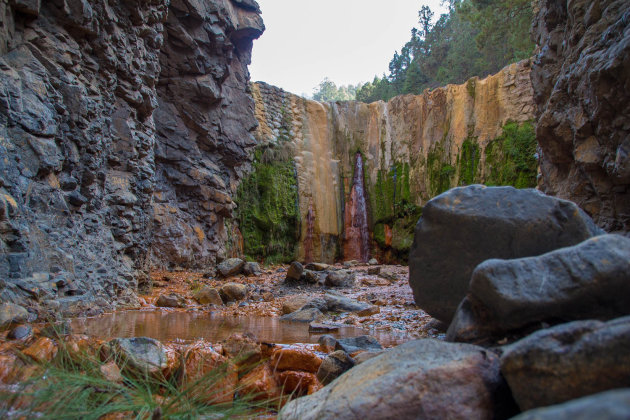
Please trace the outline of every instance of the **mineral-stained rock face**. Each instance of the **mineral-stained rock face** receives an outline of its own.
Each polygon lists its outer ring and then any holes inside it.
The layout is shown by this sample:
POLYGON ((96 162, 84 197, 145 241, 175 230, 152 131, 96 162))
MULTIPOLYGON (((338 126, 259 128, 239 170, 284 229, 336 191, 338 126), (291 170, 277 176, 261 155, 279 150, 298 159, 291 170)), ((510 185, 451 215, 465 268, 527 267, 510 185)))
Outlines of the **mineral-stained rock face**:
POLYGON ((625 0, 578 0, 569 2, 562 0, 541 0, 533 28, 534 37, 541 48, 533 66, 531 76, 539 118, 536 133, 542 151, 541 168, 542 176, 541 187, 544 192, 573 200, 590 214, 599 225, 607 230, 630 230, 630 3, 625 0))
MULTIPOLYGON (((356 102, 320 103, 303 99, 263 83, 255 83, 251 89, 256 102, 256 116, 260 124, 255 135, 261 147, 259 157, 268 167, 275 162, 293 162, 295 169, 299 212, 298 241, 288 236, 285 242, 298 243, 296 255, 299 260, 332 261, 343 255, 342 248, 353 249, 341 240, 347 235, 346 209, 353 201, 357 154, 363 159, 364 185, 371 252, 382 260, 406 258, 413 239, 413 229, 423 206, 429 199, 453 186, 484 182, 495 184, 516 183, 520 186, 533 186, 536 177, 535 144, 532 126, 526 122, 533 119, 532 91, 529 76, 530 61, 524 61, 507 67, 497 74, 482 80, 475 78, 462 85, 451 85, 418 95, 399 96, 387 102, 364 103, 356 102), (508 167, 502 135, 506 126, 528 133, 534 149, 521 158, 533 160, 533 171, 520 179, 504 180, 504 172, 519 174, 518 170, 508 167)), ((248 209, 241 206, 239 212, 249 212, 242 218, 249 223, 241 227, 245 240, 246 253, 252 237, 252 226, 260 222, 257 209, 248 209)), ((265 188, 261 181, 257 187, 265 188)))
POLYGON ((0 223, 0 299, 37 306, 55 298, 69 301, 59 307, 80 309, 92 300, 102 307, 114 302, 134 302, 134 290, 145 281, 152 251, 154 263, 198 265, 210 262, 222 251, 226 236, 222 225, 232 206, 229 196, 239 175, 239 165, 247 162, 246 148, 253 143, 253 102, 247 94, 247 69, 252 40, 264 30, 254 2, 225 0, 187 1, 97 0, 1 1, 0 6, 0 223))

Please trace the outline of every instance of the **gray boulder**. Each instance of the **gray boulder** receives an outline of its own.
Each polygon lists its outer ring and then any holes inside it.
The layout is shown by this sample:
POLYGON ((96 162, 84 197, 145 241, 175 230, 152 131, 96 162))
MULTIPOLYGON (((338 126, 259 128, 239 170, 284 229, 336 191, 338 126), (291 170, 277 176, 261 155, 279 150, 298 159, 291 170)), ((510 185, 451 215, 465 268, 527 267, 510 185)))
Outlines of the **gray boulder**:
POLYGON ((254 262, 247 262, 243 265, 242 272, 247 276, 252 276, 259 275, 263 272, 262 271, 258 263, 254 262))
POLYGON ((323 313, 317 308, 303 308, 299 310, 282 316, 281 315, 280 320, 284 321, 310 323, 314 321, 321 321, 324 317, 323 313))
POLYGON ((110 346, 116 357, 124 359, 127 368, 138 371, 143 374, 155 375, 159 375, 167 366, 168 357, 164 348, 160 342, 154 339, 146 337, 135 337, 133 338, 118 338, 109 342, 110 346))
POLYGON ((327 293, 322 297, 326 304, 326 311, 333 312, 359 312, 368 309, 373 305, 364 302, 360 302, 346 297, 330 293, 327 293))
POLYGON ((448 330, 447 340, 473 342, 498 340, 506 333, 537 327, 543 323, 553 324, 563 321, 586 319, 611 319, 630 314, 630 238, 617 235, 604 235, 590 239, 575 246, 560 249, 540 256, 511 260, 488 260, 479 265, 473 273, 468 295, 460 306, 448 330))
POLYGON ((384 349, 381 345, 374 337, 366 335, 361 336, 345 338, 338 338, 335 347, 336 350, 342 350, 350 354, 359 351, 365 351, 374 350, 376 351, 384 349))
POLYGON ((245 265, 245 261, 241 259, 237 258, 229 258, 220 263, 217 267, 218 273, 223 277, 228 277, 239 274, 241 273, 244 265, 245 265))
POLYGON ((630 419, 630 388, 625 388, 601 393, 574 400, 561 404, 535 409, 527 411, 513 418, 512 420, 625 420, 630 419))
POLYGON ((327 385, 347 371, 355 366, 355 361, 345 352, 340 349, 329 354, 322 362, 318 370, 316 375, 318 379, 323 385, 327 385))
POLYGON ((27 324, 24 325, 19 325, 9 331, 6 338, 13 340, 20 340, 32 336, 33 330, 31 326, 27 324))
POLYGON ((454 344, 435 340, 425 339, 408 342, 356 366, 316 393, 291 401, 279 412, 279 420, 298 419, 302 420, 323 419, 407 419, 463 419, 500 417, 511 414, 495 404, 500 401, 509 400, 509 393, 499 371, 499 360, 495 354, 480 347, 467 344, 454 344))
POLYGON ((416 226, 409 262, 409 281, 414 293, 416 303, 425 311, 444 322, 450 322, 459 304, 466 294, 472 272, 477 265, 490 258, 511 259, 539 255, 560 248, 577 244, 593 236, 603 233, 584 212, 571 202, 547 196, 533 189, 520 190, 510 187, 487 187, 479 185, 453 188, 429 201, 423 210, 423 215, 416 226))
POLYGON ((350 287, 354 286, 355 282, 356 276, 354 272, 350 270, 337 270, 329 273, 326 277, 324 284, 329 287, 350 287))
POLYGON ((187 306, 185 298, 180 295, 176 293, 171 293, 169 294, 164 294, 160 295, 156 301, 155 305, 159 307, 184 308, 187 306))
POLYGON ((623 317, 605 323, 598 321, 576 321, 537 332, 506 347, 501 358, 501 371, 509 384, 513 395, 520 408, 524 410, 561 403, 584 396, 616 388, 630 387, 630 321, 630 317, 623 317))

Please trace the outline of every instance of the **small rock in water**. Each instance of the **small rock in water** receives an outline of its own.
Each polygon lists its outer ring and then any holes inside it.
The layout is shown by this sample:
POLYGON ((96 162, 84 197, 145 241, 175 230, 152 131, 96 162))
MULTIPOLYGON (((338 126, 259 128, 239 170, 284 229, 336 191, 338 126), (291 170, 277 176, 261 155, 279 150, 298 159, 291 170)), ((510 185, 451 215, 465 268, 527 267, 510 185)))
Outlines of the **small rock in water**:
POLYGON ((335 347, 336 350, 342 350, 350 354, 358 351, 365 350, 382 350, 383 347, 381 345, 374 337, 366 335, 361 336, 345 338, 341 338, 337 340, 335 347))
POLYGON ((176 293, 171 293, 169 294, 164 294, 159 296, 155 304, 156 306, 160 307, 183 308, 187 307, 185 298, 180 295, 176 293))
POLYGON ((318 333, 323 333, 336 332, 339 330, 339 326, 333 325, 323 324, 313 322, 309 324, 309 332, 318 333))
POLYGON ((32 335, 32 328, 31 326, 27 324, 28 325, 21 325, 17 326, 10 331, 7 336, 7 338, 14 340, 19 340, 28 337, 32 335))
POLYGON ((309 323, 314 321, 323 319, 324 317, 323 313, 319 309, 315 308, 304 308, 299 310, 292 313, 281 316, 280 319, 281 321, 300 322, 309 323))
POLYGON ((330 383, 345 372, 352 368, 355 364, 354 360, 345 352, 341 350, 338 350, 328 355, 322 362, 317 372, 317 377, 320 382, 325 385, 330 383))
POLYGON ((329 353, 335 351, 335 347, 337 343, 337 339, 330 335, 323 335, 318 339, 318 343, 322 352, 329 353))

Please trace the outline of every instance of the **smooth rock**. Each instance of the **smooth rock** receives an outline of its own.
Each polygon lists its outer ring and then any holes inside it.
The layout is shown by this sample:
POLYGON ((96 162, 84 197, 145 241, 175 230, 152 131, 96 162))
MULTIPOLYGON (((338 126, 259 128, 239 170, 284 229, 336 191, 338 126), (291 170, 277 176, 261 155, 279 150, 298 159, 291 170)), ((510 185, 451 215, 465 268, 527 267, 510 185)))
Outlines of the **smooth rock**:
POLYGON ((0 306, 0 328, 6 328, 14 324, 26 322, 28 319, 28 312, 24 307, 10 303, 5 303, 0 306))
POLYGON ((444 322, 451 321, 459 304, 467 293, 472 271, 483 261, 493 258, 510 259, 540 255, 556 249, 577 244, 593 236, 603 233, 584 212, 571 202, 547 196, 533 189, 520 190, 510 187, 487 187, 479 185, 454 188, 430 200, 423 209, 422 217, 416 225, 414 239, 409 258, 409 280, 417 305, 434 317, 444 322))
POLYGON ((53 340, 47 337, 39 337, 38 339, 23 351, 24 355, 29 357, 36 361, 41 362, 50 362, 54 358, 58 351, 57 346, 53 340))
POLYGON ((315 374, 309 372, 299 371, 289 371, 278 372, 278 382, 282 388, 283 394, 292 394, 295 396, 299 396, 312 393, 312 391, 320 388, 321 386, 315 374))
POLYGON ((354 272, 350 270, 339 270, 330 272, 326 277, 324 284, 329 287, 353 287, 355 283, 356 276, 354 272))
POLYGON ((155 305, 159 307, 184 308, 187 306, 185 298, 180 295, 176 293, 166 294, 160 295, 156 301, 155 305))
POLYGON ((247 285, 236 283, 227 283, 220 288, 219 292, 221 297, 224 302, 238 301, 246 298, 248 291, 247 285))
MULTIPOLYGON (((315 394, 294 400, 287 404, 278 415, 281 420, 294 419, 307 420, 328 418, 341 419, 404 419, 408 418, 425 419, 485 419, 510 416, 512 407, 499 405, 501 401, 509 400, 509 393, 499 371, 499 360, 495 354, 480 347, 467 344, 456 344, 433 340, 425 339, 408 342, 354 367, 315 394)), ((326 365, 326 358, 319 369, 326 365)))
POLYGON ((358 351, 377 350, 382 350, 383 348, 379 342, 374 337, 366 335, 361 336, 345 338, 338 338, 335 347, 336 350, 343 350, 349 354, 354 353, 358 351))
POLYGON ((372 258, 368 261, 368 265, 374 266, 379 264, 377 260, 375 258, 372 258))
POLYGON ((301 277, 304 270, 302 264, 296 261, 295 261, 293 262, 292 262, 287 272, 285 279, 286 282, 294 282, 299 281, 301 277))
POLYGON ((318 343, 322 352, 329 353, 335 351, 335 347, 337 342, 337 339, 330 335, 323 335, 318 339, 318 343))
POLYGON ((193 297, 198 303, 203 305, 210 304, 220 306, 224 304, 221 298, 220 294, 218 290, 210 286, 204 285, 201 289, 194 293, 193 297))
POLYGON ((7 338, 14 340, 19 340, 23 339, 32 335, 33 330, 31 326, 27 324, 23 325, 19 325, 10 330, 8 334, 7 333, 7 338))
POLYGON ((296 370, 314 373, 316 373, 321 365, 322 361, 316 354, 306 349, 298 348, 279 348, 273 352, 271 359, 271 364, 274 369, 279 371, 286 370, 296 370))
POLYGON ((324 263, 319 263, 313 262, 315 263, 310 263, 306 264, 305 268, 309 270, 315 271, 319 271, 318 272, 327 270, 329 267, 329 265, 324 263))
POLYGON ((479 265, 473 273, 468 295, 460 306, 448 330, 447 340, 475 342, 500 339, 504 334, 528 328, 535 328, 543 323, 552 324, 564 321, 586 319, 610 319, 630 314, 630 282, 627 277, 630 272, 630 239, 619 235, 605 235, 592 238, 575 246, 560 249, 540 256, 511 260, 488 260, 479 265))
POLYGON ((141 374, 158 375, 168 367, 168 356, 163 345, 157 340, 146 337, 136 337, 132 338, 119 338, 109 341, 110 347, 116 356, 122 357, 128 367, 134 370, 138 370, 141 374))
POLYGON ((317 308, 304 308, 299 310, 292 313, 281 316, 279 320, 284 321, 310 323, 314 321, 321 321, 324 317, 323 313, 317 308))
POLYGON ((308 295, 294 295, 289 297, 285 301, 282 306, 282 310, 283 314, 288 314, 294 312, 298 310, 311 301, 313 299, 308 295))
POLYGON ((239 392, 250 396, 255 400, 276 400, 281 396, 282 392, 281 386, 278 382, 271 367, 265 363, 256 367, 240 379, 238 386, 239 392))
POLYGON ((256 262, 246 262, 243 266, 242 272, 247 276, 256 276, 262 274, 262 271, 259 264, 256 262))
POLYGON ((327 385, 347 371, 352 368, 355 364, 354 360, 345 352, 340 349, 329 354, 322 362, 317 372, 317 378, 322 384, 327 385))
POLYGON ((117 365, 114 361, 110 361, 110 362, 103 364, 99 367, 99 370, 103 376, 104 379, 110 382, 119 383, 123 383, 123 377, 121 371, 117 365))
POLYGON ((229 258, 220 263, 217 267, 217 270, 220 275, 225 278, 239 274, 240 274, 245 264, 245 261, 239 258, 229 258))
POLYGON ((367 309, 371 307, 371 305, 367 303, 358 301, 342 296, 330 293, 327 293, 322 297, 326 304, 326 311, 333 312, 359 312, 367 309))
POLYGON ((630 388, 623 388, 596 394, 574 400, 561 404, 530 410, 512 418, 512 420, 625 420, 630 419, 630 388))
POLYGON ((339 326, 312 322, 309 325, 309 332, 316 333, 325 333, 336 332, 339 330, 339 326))
POLYGON ((501 371, 509 384, 513 395, 520 408, 524 410, 561 403, 573 399, 616 388, 630 387, 630 320, 629 316, 605 322, 595 321, 576 321, 539 331, 504 348, 504 352, 501 358, 501 371))
POLYGON ((319 283, 320 279, 319 273, 318 275, 317 272, 309 270, 305 270, 302 274, 301 279, 302 280, 306 283, 311 284, 315 284, 319 283))

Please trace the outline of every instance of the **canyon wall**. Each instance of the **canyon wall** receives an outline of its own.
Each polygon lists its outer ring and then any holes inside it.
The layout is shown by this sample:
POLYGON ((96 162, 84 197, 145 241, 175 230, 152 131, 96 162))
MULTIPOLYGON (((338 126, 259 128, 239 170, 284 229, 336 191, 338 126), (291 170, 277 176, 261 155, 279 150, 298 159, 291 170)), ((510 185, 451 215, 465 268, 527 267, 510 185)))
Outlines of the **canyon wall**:
POLYGON ((254 142, 253 101, 248 92, 248 69, 252 42, 264 29, 257 5, 253 0, 153 0, 149 1, 129 0, 0 0, 0 300, 24 304, 34 314, 53 308, 69 314, 136 303, 135 292, 146 283, 149 266, 205 266, 225 252, 226 233, 222 224, 234 206, 230 199, 244 165, 248 165, 248 149, 254 142))
POLYGON ((534 21, 533 34, 540 49, 533 64, 532 77, 538 120, 536 132, 541 149, 541 188, 544 192, 574 201, 590 214, 599 225, 609 231, 630 231, 630 3, 625 0, 540 0, 534 21))
POLYGON ((429 199, 453 186, 475 183, 535 186, 537 172, 536 149, 532 123, 534 110, 530 77, 530 62, 526 60, 507 67, 497 74, 483 79, 474 78, 462 85, 450 85, 420 94, 395 97, 387 103, 381 101, 369 104, 356 102, 320 103, 304 99, 263 83, 255 83, 252 88, 259 126, 255 133, 258 145, 252 176, 256 182, 245 181, 238 194, 238 218, 245 245, 245 253, 253 257, 271 256, 275 259, 315 260, 328 262, 346 257, 343 251, 352 231, 346 212, 352 199, 357 153, 362 159, 371 256, 386 260, 404 260, 413 239, 413 229, 423 206, 429 199), (286 190, 274 193, 285 206, 272 205, 255 193, 269 188, 257 172, 273 171, 276 164, 294 166, 294 183, 287 172, 286 190), (266 249, 249 245, 270 240, 269 234, 279 236, 273 240, 292 244, 281 256, 278 249, 266 249), (277 232, 264 231, 268 217, 285 220, 288 226, 277 232), (282 217, 285 211, 292 212, 290 218, 282 217))

